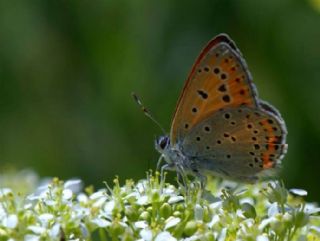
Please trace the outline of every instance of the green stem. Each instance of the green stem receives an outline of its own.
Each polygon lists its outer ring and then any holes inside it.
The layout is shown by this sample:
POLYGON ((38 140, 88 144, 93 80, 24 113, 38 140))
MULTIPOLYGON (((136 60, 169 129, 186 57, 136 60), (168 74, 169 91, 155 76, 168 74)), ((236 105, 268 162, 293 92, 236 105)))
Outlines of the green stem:
POLYGON ((107 241, 106 233, 105 233, 104 229, 100 228, 99 231, 99 236, 101 241, 107 241))
POLYGON ((292 240, 292 239, 294 236, 297 230, 296 226, 295 226, 292 233, 291 234, 288 238, 288 241, 292 240))

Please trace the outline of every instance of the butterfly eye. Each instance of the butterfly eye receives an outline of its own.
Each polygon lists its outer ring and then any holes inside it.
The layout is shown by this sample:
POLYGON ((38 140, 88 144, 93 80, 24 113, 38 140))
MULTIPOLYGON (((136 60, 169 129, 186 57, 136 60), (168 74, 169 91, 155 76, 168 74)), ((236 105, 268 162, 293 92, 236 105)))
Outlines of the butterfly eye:
POLYGON ((169 137, 167 136, 162 136, 158 138, 156 142, 158 146, 161 150, 163 150, 167 147, 170 142, 169 137))

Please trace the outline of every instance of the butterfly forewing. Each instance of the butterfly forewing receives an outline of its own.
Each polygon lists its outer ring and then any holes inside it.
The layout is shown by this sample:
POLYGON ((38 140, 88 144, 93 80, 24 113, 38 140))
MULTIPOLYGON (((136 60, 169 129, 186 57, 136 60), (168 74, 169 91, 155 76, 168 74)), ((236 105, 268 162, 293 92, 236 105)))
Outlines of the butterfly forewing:
POLYGON ((170 135, 170 149, 160 149, 162 154, 169 160, 169 164, 177 165, 181 170, 181 166, 199 177, 209 173, 236 180, 253 182, 257 180, 258 176, 268 170, 275 170, 286 152, 286 128, 283 120, 277 110, 267 103, 259 99, 246 64, 240 52, 226 34, 221 34, 208 43, 197 59, 186 82, 179 99, 172 123, 170 135))
POLYGON ((246 63, 232 41, 225 35, 220 35, 209 42, 196 61, 187 80, 182 93, 178 102, 177 108, 173 118, 170 136, 173 145, 180 140, 182 140, 186 135, 197 123, 211 115, 218 110, 230 107, 247 106, 253 108, 257 106, 256 91, 254 86, 251 81, 251 76, 247 69, 246 63))

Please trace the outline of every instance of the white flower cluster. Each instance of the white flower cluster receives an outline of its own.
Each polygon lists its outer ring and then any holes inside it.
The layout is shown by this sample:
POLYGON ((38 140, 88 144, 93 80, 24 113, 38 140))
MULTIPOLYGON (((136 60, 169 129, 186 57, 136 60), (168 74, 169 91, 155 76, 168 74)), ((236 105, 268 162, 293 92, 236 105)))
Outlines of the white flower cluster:
POLYGON ((129 179, 122 187, 117 179, 114 180, 114 186, 99 190, 95 192, 87 187, 83 192, 81 180, 71 180, 63 182, 55 178, 46 184, 42 184, 31 194, 24 196, 7 187, 0 187, 0 240, 23 240, 27 241, 54 240, 92 240, 96 235, 101 240, 125 240, 168 241, 183 240, 189 241, 196 240, 255 240, 259 241, 278 240, 320 240, 320 209, 314 204, 303 202, 303 196, 307 195, 306 191, 297 189, 287 191, 282 184, 277 182, 237 187, 227 182, 220 183, 212 181, 208 191, 203 192, 195 185, 187 190, 167 184, 160 180, 158 174, 154 175, 148 174, 146 179, 135 183, 129 179))

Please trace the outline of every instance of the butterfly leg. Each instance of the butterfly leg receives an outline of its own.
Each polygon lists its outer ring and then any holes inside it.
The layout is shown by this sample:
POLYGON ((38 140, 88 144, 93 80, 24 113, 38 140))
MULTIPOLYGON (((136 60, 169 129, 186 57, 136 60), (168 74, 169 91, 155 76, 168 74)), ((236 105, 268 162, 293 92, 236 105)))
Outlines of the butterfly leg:
POLYGON ((160 174, 161 182, 164 182, 165 178, 165 171, 167 170, 171 170, 175 167, 174 164, 170 164, 166 163, 168 164, 163 165, 160 170, 160 174))
POLYGON ((200 186, 201 190, 205 190, 205 188, 207 184, 207 178, 206 176, 199 173, 197 175, 198 180, 199 178, 200 186))
POLYGON ((156 170, 160 170, 160 167, 161 163, 164 159, 164 155, 162 154, 161 154, 157 162, 157 166, 156 170))
POLYGON ((180 186, 184 188, 187 196, 189 196, 189 193, 190 189, 189 191, 188 179, 185 171, 184 170, 183 166, 179 165, 174 166, 176 167, 177 177, 177 181, 179 185, 180 186))
POLYGON ((188 187, 187 186, 187 182, 186 178, 187 179, 184 173, 182 173, 179 171, 177 171, 177 181, 180 186, 188 187))
POLYGON ((206 190, 205 189, 207 182, 207 178, 206 176, 202 174, 197 170, 198 171, 194 171, 193 174, 195 176, 194 185, 200 187, 196 189, 198 189, 197 196, 197 202, 199 203, 203 196, 206 190))

